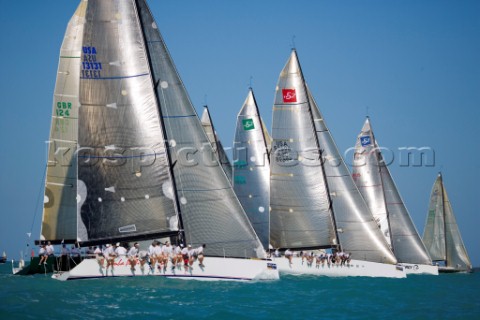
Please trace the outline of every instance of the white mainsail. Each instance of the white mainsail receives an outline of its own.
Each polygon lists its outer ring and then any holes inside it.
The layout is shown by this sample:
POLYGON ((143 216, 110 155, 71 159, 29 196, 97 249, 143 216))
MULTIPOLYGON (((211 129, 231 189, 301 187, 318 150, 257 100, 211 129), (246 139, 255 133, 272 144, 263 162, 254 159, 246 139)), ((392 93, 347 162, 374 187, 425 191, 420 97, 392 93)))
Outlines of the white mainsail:
POLYGON ((46 201, 41 234, 43 238, 54 242, 79 240, 83 245, 164 237, 171 237, 175 242, 199 246, 206 243, 205 254, 209 256, 248 258, 263 258, 265 253, 262 245, 221 167, 205 164, 202 156, 213 154, 212 146, 192 105, 145 0, 83 0, 69 25, 62 49, 54 101, 54 114, 51 137, 54 142, 65 142, 76 151, 66 166, 53 158, 58 155, 58 146, 49 150, 49 163, 55 168, 49 168, 46 190, 46 201), (57 107, 70 113, 58 114, 57 107), (59 191, 51 191, 52 185, 59 191))
POLYGON ((372 129, 368 116, 357 138, 353 162, 352 176, 359 189, 367 203, 384 236, 391 246, 394 254, 399 262, 426 265, 432 265, 432 262, 410 216, 394 182, 389 170, 383 159, 382 153, 372 129))
POLYGON ((215 130, 213 124, 208 107, 204 105, 204 109, 201 118, 202 125, 205 132, 212 146, 214 153, 211 160, 212 164, 210 165, 218 165, 219 162, 231 184, 232 182, 232 167, 231 163, 215 130))
POLYGON ((234 189, 247 215, 262 243, 265 249, 269 249, 270 223, 270 167, 269 152, 265 135, 264 127, 252 89, 250 89, 247 97, 237 117, 233 154, 234 163, 233 170, 233 177, 234 189))
POLYGON ((472 265, 461 236, 445 187, 443 183, 443 178, 440 172, 432 188, 429 206, 426 225, 424 230, 423 241, 433 261, 445 263, 445 268, 440 267, 438 271, 471 271, 472 265))
POLYGON ((282 71, 277 85, 273 115, 272 133, 271 192, 271 240, 274 247, 299 249, 310 248, 339 248, 352 253, 354 259, 391 264, 396 264, 396 259, 387 244, 354 182, 312 97, 307 88, 295 50, 293 50, 288 62, 282 71))

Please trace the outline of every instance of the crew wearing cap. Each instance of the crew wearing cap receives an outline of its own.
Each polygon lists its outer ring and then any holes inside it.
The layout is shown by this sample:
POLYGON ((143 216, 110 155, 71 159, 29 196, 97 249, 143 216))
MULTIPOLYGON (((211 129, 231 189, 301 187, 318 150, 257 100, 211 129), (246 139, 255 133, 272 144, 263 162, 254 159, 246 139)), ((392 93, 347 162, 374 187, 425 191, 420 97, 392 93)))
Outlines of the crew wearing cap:
POLYGON ((194 261, 195 261, 195 249, 192 248, 191 244, 189 244, 187 248, 188 248, 189 264, 190 268, 192 266, 194 261))
POLYGON ((122 246, 120 242, 119 241, 116 245, 116 247, 115 252, 118 257, 123 258, 127 255, 127 251, 125 247, 122 246))
POLYGON ((173 252, 173 258, 172 261, 174 264, 176 266, 181 263, 182 259, 182 253, 181 253, 183 246, 184 245, 180 244, 179 245, 174 247, 173 252), (173 261, 174 258, 175 261, 173 261))
POLYGON ((188 253, 189 251, 188 247, 184 247, 181 251, 183 262, 184 260, 184 267, 186 271, 188 269, 189 259, 189 255, 188 253))
POLYGON ((139 244, 136 242, 135 242, 128 252, 128 258, 131 268, 132 272, 133 271, 135 270, 135 266, 136 264, 139 251, 139 244))
POLYGON ((109 244, 107 244, 104 253, 105 258, 106 256, 107 262, 107 267, 106 271, 108 274, 108 267, 111 266, 112 274, 113 274, 114 265, 114 261, 116 257, 116 255, 114 247, 109 244))

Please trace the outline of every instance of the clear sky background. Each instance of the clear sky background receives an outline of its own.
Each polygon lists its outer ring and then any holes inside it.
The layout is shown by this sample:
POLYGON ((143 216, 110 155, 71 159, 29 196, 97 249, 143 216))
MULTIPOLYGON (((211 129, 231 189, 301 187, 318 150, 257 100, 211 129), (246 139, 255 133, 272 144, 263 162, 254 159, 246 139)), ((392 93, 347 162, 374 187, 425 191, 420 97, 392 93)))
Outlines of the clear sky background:
MULTIPOLYGON (((209 106, 215 126, 225 146, 232 146, 237 114, 243 104, 251 82, 263 118, 270 130, 275 84, 294 43, 307 81, 341 152, 353 146, 367 114, 370 116, 375 134, 382 146, 390 149, 395 157, 390 169, 419 233, 423 233, 431 188, 438 172, 443 172, 445 182, 464 241, 474 266, 480 266, 480 187, 480 145, 478 135, 480 123, 480 1, 356 0, 332 1, 292 0, 203 0, 150 0, 149 4, 191 98, 199 113, 206 102, 209 106), (401 166, 399 159, 401 147, 428 147, 434 149, 434 166, 401 166)), ((78 5, 79 0, 14 1, 0 0, 0 191, 0 249, 16 260, 28 241, 26 233, 32 231, 32 240, 39 237, 43 196, 43 179, 46 160, 46 141, 49 136, 53 95, 60 48, 68 21, 78 5)), ((351 163, 351 152, 345 160, 351 163)))

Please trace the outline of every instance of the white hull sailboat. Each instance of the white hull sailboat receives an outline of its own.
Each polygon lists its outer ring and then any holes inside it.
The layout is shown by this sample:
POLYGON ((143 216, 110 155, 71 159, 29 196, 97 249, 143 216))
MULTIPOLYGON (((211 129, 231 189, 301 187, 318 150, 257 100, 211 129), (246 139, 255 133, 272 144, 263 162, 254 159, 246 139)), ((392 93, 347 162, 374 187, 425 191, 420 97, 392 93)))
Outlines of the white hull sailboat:
POLYGON ((242 259, 211 257, 206 257, 201 267, 197 261, 192 266, 184 267, 183 262, 174 266, 171 261, 165 266, 157 264, 154 267, 146 263, 143 268, 138 261, 132 270, 129 260, 125 258, 115 258, 114 268, 106 268, 106 264, 101 266, 96 259, 85 259, 76 267, 68 272, 54 274, 52 277, 58 280, 72 280, 111 277, 157 276, 171 278, 206 280, 206 281, 217 280, 252 281, 261 280, 278 280, 279 276, 275 263, 271 261, 248 259, 242 259))
POLYGON ((432 259, 438 266, 439 272, 443 273, 472 272, 472 264, 461 236, 452 207, 443 182, 443 178, 441 173, 439 173, 431 192, 428 214, 423 236, 424 243, 432 259))
POLYGON ((377 224, 400 264, 403 265, 407 274, 423 274, 438 275, 438 268, 432 264, 432 261, 419 235, 397 188, 382 154, 371 126, 370 119, 367 117, 360 133, 357 138, 353 160, 352 176, 358 188, 369 207, 377 224))
POLYGON ((288 249, 296 251, 305 251, 328 249, 334 252, 344 252, 354 259, 351 266, 317 268, 300 264, 296 258, 290 266, 284 259, 276 259, 280 272, 334 276, 362 276, 404 278, 405 273, 402 267, 396 267, 397 261, 377 226, 369 209, 356 186, 325 122, 306 84, 295 49, 289 59, 281 72, 276 89, 272 127, 272 146, 270 184, 270 205, 271 209, 270 224, 270 239, 272 246, 281 252, 288 249))
POLYGON ((406 277, 403 266, 351 259, 350 262, 344 264, 336 263, 328 263, 326 262, 317 264, 314 260, 310 265, 306 260, 299 257, 292 257, 292 263, 285 257, 272 258, 274 260, 280 273, 289 274, 303 274, 323 276, 336 277, 356 276, 369 277, 403 278, 406 277))
MULTIPOLYGON (((266 253, 220 164, 203 161, 211 158, 215 153, 198 117, 145 0, 83 0, 69 23, 62 46, 55 89, 45 190, 45 199, 40 242, 49 241, 53 244, 76 243, 83 247, 119 242, 131 245, 136 241, 167 239, 173 244, 179 246, 205 247, 206 267, 195 266, 188 270, 166 268, 165 272, 151 274, 192 279, 241 280, 278 279, 278 273, 273 262, 266 260, 266 253)), ((94 259, 85 259, 70 271, 54 276, 59 280, 94 278, 113 275, 100 267, 94 259)), ((124 259, 116 259, 113 276, 149 275, 137 268, 132 272, 124 259)))

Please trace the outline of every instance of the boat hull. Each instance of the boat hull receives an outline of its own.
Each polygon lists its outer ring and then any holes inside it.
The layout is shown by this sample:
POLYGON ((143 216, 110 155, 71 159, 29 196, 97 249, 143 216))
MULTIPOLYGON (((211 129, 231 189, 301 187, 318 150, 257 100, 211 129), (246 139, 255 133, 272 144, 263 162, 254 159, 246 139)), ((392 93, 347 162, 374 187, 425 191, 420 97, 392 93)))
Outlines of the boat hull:
POLYGON ((320 276, 339 277, 353 276, 376 277, 399 278, 405 278, 406 274, 403 267, 389 264, 385 264, 358 260, 352 260, 346 265, 321 263, 317 266, 315 260, 310 266, 305 259, 302 263, 302 257, 292 257, 292 261, 291 265, 286 257, 279 257, 272 260, 277 264, 280 274, 316 275, 320 276))
POLYGON ((440 266, 438 268, 439 273, 471 273, 474 271, 470 269, 457 269, 452 267, 448 267, 440 266))
POLYGON ((101 267, 96 259, 85 259, 73 269, 68 272, 54 274, 52 277, 58 280, 67 280, 88 279, 110 277, 156 276, 172 278, 207 280, 226 280, 241 281, 264 280, 275 280, 279 279, 279 274, 275 262, 257 259, 245 259, 206 257, 204 261, 204 265, 202 268, 197 261, 192 266, 185 268, 182 263, 173 268, 171 261, 165 266, 157 264, 153 267, 147 264, 142 268, 138 262, 133 270, 132 270, 127 258, 117 258, 112 272, 111 268, 101 267))
POLYGON ((419 274, 432 275, 438 275, 439 273, 439 269, 437 266, 429 265, 418 264, 400 263, 401 266, 403 266, 407 275, 419 274))

